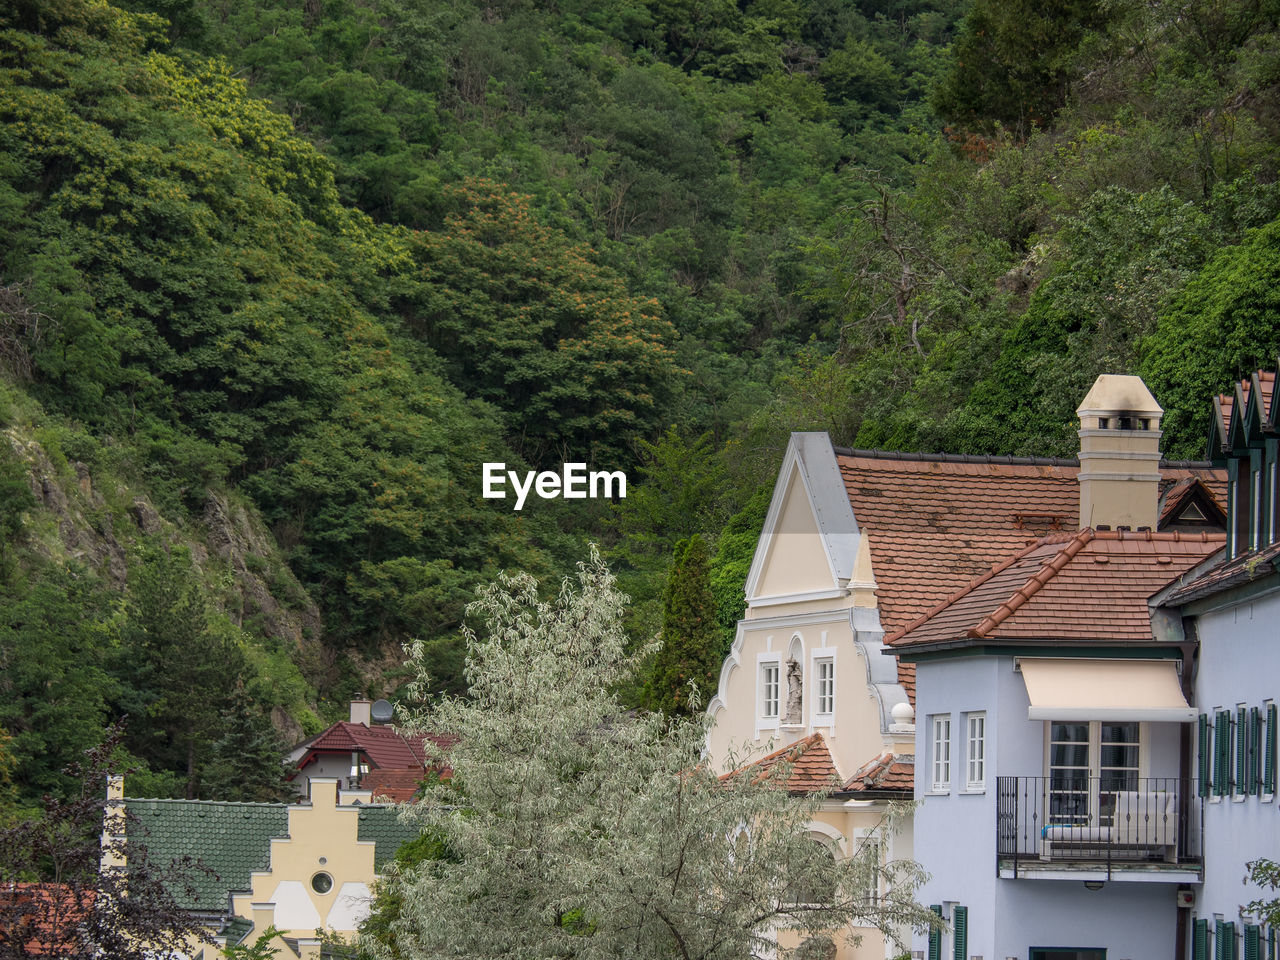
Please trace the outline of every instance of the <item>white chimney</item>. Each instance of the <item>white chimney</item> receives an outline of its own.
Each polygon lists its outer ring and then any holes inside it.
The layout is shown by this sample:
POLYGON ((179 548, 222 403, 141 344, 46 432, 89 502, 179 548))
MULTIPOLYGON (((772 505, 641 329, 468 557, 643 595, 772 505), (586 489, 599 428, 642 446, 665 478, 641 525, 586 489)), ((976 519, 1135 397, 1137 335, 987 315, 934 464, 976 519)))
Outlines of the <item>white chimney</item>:
POLYGON ((1161 419, 1163 412, 1142 380, 1138 376, 1100 375, 1078 409, 1080 446, 1080 528, 1119 527, 1156 529, 1158 519, 1161 419))
POLYGON ((350 723, 361 724, 367 727, 371 726, 371 713, 372 701, 365 699, 363 695, 359 695, 350 702, 350 723))

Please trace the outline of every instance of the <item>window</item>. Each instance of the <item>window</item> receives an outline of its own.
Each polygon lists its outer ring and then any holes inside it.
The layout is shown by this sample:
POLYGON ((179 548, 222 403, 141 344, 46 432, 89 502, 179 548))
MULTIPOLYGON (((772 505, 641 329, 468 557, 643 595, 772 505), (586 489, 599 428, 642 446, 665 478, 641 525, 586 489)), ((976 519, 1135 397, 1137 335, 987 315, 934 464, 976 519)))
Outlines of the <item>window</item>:
POLYGON ((932 718, 933 742, 932 764, 933 768, 933 792, 946 792, 950 790, 951 776, 950 766, 951 756, 951 715, 937 715, 932 718))
POLYGON ((779 682, 780 670, 779 663, 775 661, 762 664, 761 673, 762 706, 761 713, 764 718, 771 719, 777 719, 779 715, 779 682))
POLYGON ((1049 822, 1056 824, 1088 824, 1109 823, 1115 794, 1122 791, 1135 791, 1138 787, 1143 725, 1137 722, 1094 721, 1090 722, 1055 722, 1048 722, 1049 822))
POLYGON ((830 716, 834 709, 834 687, 835 681, 834 660, 830 658, 823 658, 815 661, 816 671, 817 692, 816 699, 816 714, 830 716))
POLYGON ((967 790, 985 790, 985 712, 967 714, 966 755, 966 784, 967 790))

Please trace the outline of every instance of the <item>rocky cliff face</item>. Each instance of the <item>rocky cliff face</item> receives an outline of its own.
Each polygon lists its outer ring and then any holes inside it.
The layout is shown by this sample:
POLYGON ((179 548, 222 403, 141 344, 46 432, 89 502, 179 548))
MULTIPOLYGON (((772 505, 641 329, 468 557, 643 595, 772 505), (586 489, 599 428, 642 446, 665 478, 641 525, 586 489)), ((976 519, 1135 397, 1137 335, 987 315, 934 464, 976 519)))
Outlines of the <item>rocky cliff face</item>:
MULTIPOLYGON (((315 685, 331 665, 322 642, 323 624, 316 604, 282 559, 274 539, 252 508, 221 492, 207 494, 201 512, 178 520, 166 517, 145 493, 109 475, 96 475, 84 462, 65 460, 45 447, 29 427, 11 425, 2 432, 15 460, 24 466, 35 506, 23 514, 20 539, 34 562, 77 563, 93 571, 115 590, 126 591, 134 563, 146 548, 187 548, 210 606, 253 634, 282 642, 309 681, 315 685)), ((275 722, 287 735, 296 735, 301 729, 281 710, 275 722)))

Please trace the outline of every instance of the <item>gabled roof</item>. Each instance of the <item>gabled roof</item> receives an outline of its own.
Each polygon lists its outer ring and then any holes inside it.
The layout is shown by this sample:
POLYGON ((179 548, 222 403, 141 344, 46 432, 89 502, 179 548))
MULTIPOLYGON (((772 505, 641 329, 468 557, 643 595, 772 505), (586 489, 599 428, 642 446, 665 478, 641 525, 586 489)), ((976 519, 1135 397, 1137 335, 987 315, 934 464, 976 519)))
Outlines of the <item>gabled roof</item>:
POLYGON ((765 779, 780 765, 787 765, 786 777, 783 782, 788 792, 794 794, 806 794, 818 792, 833 792, 841 789, 842 780, 822 733, 814 733, 807 737, 773 752, 757 761, 722 776, 722 781, 749 774, 756 781, 765 779))
POLYGON ((1231 392, 1215 396, 1209 434, 1209 457, 1215 460, 1258 444, 1266 437, 1275 437, 1280 431, 1280 404, 1276 403, 1276 374, 1270 371, 1260 370, 1234 384, 1231 392))
POLYGON ((394 727, 376 725, 372 727, 346 721, 341 721, 334 724, 311 742, 298 764, 299 770, 320 755, 363 753, 375 768, 402 769, 425 765, 422 736, 407 737, 394 727))
POLYGON ((1158 527, 1162 530, 1172 525, 1204 524, 1225 529, 1227 516, 1225 508, 1212 491, 1199 477, 1187 477, 1169 486, 1163 491, 1160 501, 1158 527))
POLYGON ((894 755, 892 751, 884 751, 863 765, 844 785, 845 792, 886 796, 900 794, 909 797, 913 793, 914 781, 914 757, 894 755))
POLYGON ((1076 533, 1051 535, 1021 549, 885 641, 899 651, 943 644, 1016 640, 1026 642, 1152 643, 1148 598, 1225 546, 1225 535, 1215 533, 1099 531, 1088 529, 1076 533))
MULTIPOLYGON (((881 622, 887 634, 898 632, 945 599, 1037 539, 1056 532, 1073 532, 1078 528, 1079 492, 1077 461, 1061 459, 905 454, 835 449, 853 510, 864 533, 869 535, 881 622)), ((1205 464, 1165 464, 1161 464, 1162 489, 1198 477, 1215 496, 1225 492, 1225 477, 1205 464)))
POLYGON ((1160 606, 1177 606, 1270 576, 1280 571, 1280 541, 1261 549, 1238 556, 1229 562, 1217 566, 1202 576, 1182 586, 1165 598, 1160 606))

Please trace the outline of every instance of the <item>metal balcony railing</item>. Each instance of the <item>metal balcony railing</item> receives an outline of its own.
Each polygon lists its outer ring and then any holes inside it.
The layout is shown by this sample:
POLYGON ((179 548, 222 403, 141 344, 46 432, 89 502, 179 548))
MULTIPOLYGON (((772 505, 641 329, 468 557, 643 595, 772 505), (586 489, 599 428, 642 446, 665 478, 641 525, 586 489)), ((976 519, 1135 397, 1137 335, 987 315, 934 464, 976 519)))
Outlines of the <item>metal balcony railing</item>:
POLYGON ((1071 864, 1124 870, 1140 864, 1199 865, 1202 809, 1193 781, 1176 778, 1140 778, 1121 773, 1102 777, 1082 777, 1060 774, 1049 777, 997 777, 997 857, 1001 864, 1011 864, 1016 876, 1021 865, 1071 864))

